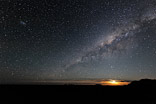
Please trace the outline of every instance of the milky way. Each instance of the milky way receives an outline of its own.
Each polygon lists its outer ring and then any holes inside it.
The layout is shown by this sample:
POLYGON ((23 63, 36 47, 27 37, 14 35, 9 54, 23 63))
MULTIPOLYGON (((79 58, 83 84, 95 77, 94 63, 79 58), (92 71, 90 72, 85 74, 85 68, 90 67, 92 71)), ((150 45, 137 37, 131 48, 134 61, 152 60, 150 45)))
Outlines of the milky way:
POLYGON ((108 79, 116 79, 123 80, 128 79, 134 80, 144 78, 156 78, 156 26, 156 0, 81 0, 6 0, 1 0, 0 3, 0 82, 14 82, 24 80, 29 81, 36 80, 41 81, 45 80, 66 79, 85 79, 90 78, 97 79, 95 78, 108 79))
POLYGON ((135 39, 138 32, 140 32, 143 27, 142 25, 146 23, 150 23, 151 21, 156 19, 156 8, 152 7, 154 8, 147 8, 147 10, 144 10, 143 14, 140 16, 131 20, 131 22, 127 24, 123 24, 123 26, 119 27, 118 27, 111 33, 106 36, 108 37, 104 37, 104 40, 99 44, 98 43, 96 47, 95 45, 95 48, 88 52, 83 56, 78 59, 74 62, 68 65, 66 65, 66 69, 65 70, 69 69, 70 67, 74 67, 74 65, 75 65, 87 62, 94 60, 105 60, 106 58, 107 57, 116 53, 118 54, 122 54, 123 53, 128 52, 130 47, 134 47, 137 46, 137 39, 135 39))

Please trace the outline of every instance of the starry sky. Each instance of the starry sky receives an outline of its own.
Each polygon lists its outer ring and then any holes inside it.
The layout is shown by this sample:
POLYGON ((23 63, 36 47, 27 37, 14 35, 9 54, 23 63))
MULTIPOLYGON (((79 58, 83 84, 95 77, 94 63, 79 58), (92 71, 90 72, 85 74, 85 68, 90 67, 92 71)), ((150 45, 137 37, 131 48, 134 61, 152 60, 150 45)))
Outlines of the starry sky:
POLYGON ((0 0, 0 82, 7 82, 11 81, 15 82, 21 80, 30 80, 28 81, 39 80, 72 79, 85 79, 90 78, 97 79, 95 78, 111 79, 134 80, 145 78, 156 78, 156 12, 156 0, 81 0, 0 0))

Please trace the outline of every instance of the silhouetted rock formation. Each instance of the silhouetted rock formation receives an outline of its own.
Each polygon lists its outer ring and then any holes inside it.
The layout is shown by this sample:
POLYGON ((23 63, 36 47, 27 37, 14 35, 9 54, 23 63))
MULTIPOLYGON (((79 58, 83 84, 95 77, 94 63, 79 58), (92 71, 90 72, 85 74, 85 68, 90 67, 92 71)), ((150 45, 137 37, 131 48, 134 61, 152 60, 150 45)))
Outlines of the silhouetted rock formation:
POLYGON ((127 86, 140 87, 156 87, 156 80, 148 79, 142 79, 138 81, 134 81, 132 82, 127 86))

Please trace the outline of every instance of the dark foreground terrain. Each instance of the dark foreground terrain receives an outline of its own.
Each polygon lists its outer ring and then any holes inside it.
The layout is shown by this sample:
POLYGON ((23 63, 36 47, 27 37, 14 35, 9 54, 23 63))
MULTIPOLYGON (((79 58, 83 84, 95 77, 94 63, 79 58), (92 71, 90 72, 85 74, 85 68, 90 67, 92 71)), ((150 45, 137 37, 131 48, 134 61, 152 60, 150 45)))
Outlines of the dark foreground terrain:
POLYGON ((85 85, 0 85, 0 92, 3 97, 3 98, 0 99, 7 98, 9 102, 9 98, 14 98, 14 100, 24 99, 22 100, 25 101, 29 101, 29 99, 32 99, 38 102, 39 101, 45 99, 47 99, 43 101, 49 101, 53 102, 57 101, 58 103, 63 101, 65 103, 70 103, 68 102, 77 103, 77 102, 81 103, 85 101, 90 102, 100 103, 109 104, 113 103, 122 104, 156 104, 156 80, 151 80, 145 79, 138 81, 135 81, 130 84, 126 86, 107 86, 95 85, 89 86, 85 85), (105 103, 108 102, 110 103, 105 103))

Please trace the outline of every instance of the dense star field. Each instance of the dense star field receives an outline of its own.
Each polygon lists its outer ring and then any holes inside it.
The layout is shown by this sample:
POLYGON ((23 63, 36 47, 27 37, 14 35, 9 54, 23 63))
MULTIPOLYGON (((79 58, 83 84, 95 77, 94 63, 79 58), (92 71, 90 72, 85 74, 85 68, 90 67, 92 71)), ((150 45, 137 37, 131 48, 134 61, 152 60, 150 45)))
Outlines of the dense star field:
POLYGON ((87 78, 96 79, 108 79, 131 80, 137 80, 143 78, 156 78, 156 0, 0 0, 0 82, 2 83, 11 81, 16 82, 21 80, 32 81, 42 81, 60 79, 60 80, 67 79, 89 79, 87 78))

